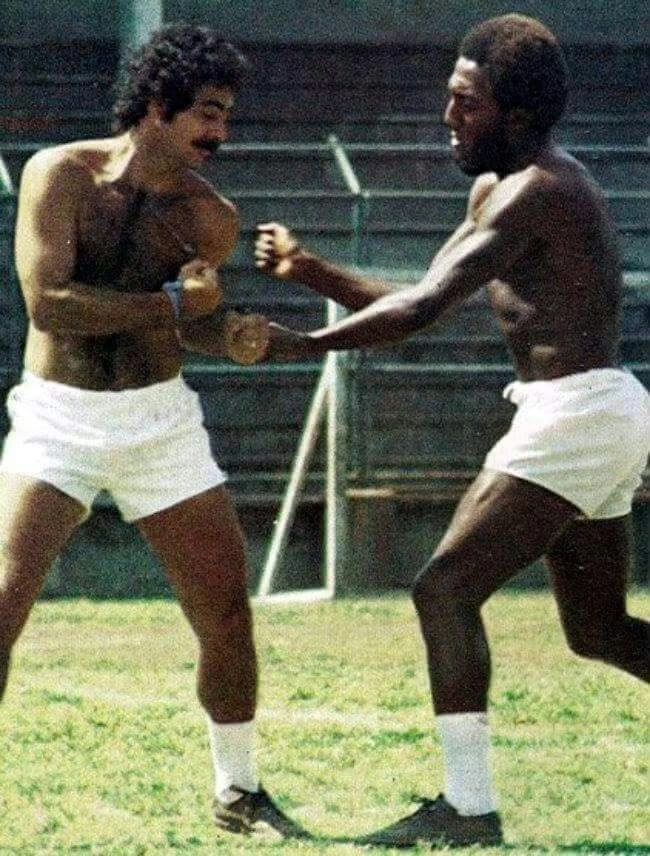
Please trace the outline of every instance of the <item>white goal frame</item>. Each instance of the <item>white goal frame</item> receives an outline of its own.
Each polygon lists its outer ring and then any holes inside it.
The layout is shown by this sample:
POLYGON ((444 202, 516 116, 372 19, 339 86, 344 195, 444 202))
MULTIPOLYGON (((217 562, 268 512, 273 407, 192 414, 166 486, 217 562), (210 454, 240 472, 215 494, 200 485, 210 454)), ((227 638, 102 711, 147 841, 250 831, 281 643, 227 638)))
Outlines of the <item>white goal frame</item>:
MULTIPOLYGON (((346 466, 345 439, 347 428, 344 407, 345 390, 341 376, 341 360, 346 357, 336 352, 329 352, 324 359, 322 370, 314 391, 279 513, 275 521, 273 533, 254 599, 255 603, 303 603, 332 599, 336 593, 336 568, 344 563, 347 527, 345 489, 345 470, 346 466), (318 588, 272 592, 273 582, 283 557, 301 492, 324 418, 326 435, 325 518, 323 586, 318 588)), ((333 324, 340 317, 337 305, 332 301, 327 301, 327 325, 333 324)))

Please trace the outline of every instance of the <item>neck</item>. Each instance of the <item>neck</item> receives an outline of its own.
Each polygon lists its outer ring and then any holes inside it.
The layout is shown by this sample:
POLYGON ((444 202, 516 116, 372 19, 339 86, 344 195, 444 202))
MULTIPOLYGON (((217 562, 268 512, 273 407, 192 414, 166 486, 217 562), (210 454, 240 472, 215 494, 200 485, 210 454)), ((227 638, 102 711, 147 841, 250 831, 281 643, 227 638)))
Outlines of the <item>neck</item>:
POLYGON ((133 187, 157 194, 164 194, 176 191, 187 173, 187 166, 165 151, 163 146, 140 128, 134 128, 117 139, 116 159, 114 166, 115 178, 125 178, 133 187))
POLYGON ((501 169, 497 170, 497 174, 502 178, 508 175, 522 170, 534 163, 538 162, 550 149, 552 145, 549 136, 539 137, 528 136, 522 140, 515 146, 511 150, 501 169))

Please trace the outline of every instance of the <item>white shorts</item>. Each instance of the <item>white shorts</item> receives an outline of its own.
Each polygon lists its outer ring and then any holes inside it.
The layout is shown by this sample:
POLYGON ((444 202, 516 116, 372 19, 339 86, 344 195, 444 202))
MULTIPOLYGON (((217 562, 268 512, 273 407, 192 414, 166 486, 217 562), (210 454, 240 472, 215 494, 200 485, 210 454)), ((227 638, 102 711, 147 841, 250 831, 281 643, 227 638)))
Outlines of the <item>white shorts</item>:
POLYGON ((102 490, 109 492, 125 520, 129 521, 148 516, 225 482, 226 477, 212 457, 198 395, 188 387, 180 376, 142 388, 119 391, 91 391, 45 380, 26 372, 21 382, 10 391, 6 404, 12 425, 4 444, 0 470, 25 475, 49 483, 81 503, 89 511, 96 496, 102 490))
POLYGON ((514 382, 505 387, 503 396, 518 406, 508 433, 496 443, 485 459, 485 468, 503 472, 540 485, 574 504, 585 517, 598 519, 624 516, 630 512, 633 494, 640 483, 650 450, 650 397, 641 383, 629 371, 617 369, 597 369, 548 381, 514 382))

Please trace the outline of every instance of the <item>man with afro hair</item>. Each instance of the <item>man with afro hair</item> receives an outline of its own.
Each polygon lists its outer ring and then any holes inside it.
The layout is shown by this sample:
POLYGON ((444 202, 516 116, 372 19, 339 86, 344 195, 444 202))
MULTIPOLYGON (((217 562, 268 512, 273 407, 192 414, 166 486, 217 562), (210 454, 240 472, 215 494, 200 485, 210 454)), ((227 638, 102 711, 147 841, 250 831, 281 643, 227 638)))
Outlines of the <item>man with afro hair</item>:
POLYGON ((469 195, 466 218, 435 257, 420 284, 402 289, 344 271, 302 248, 287 227, 274 223, 261 225, 255 252, 259 268, 303 284, 354 311, 334 326, 306 334, 274 327, 269 355, 293 360, 333 350, 387 345, 430 325, 484 287, 514 361, 517 379, 507 385, 503 395, 517 408, 510 430, 488 453, 481 471, 462 499, 443 538, 415 581, 413 596, 426 648, 431 689, 444 762, 444 793, 404 818, 361 841, 384 846, 497 844, 503 837, 491 780, 487 707, 490 681, 490 654, 480 612, 485 601, 507 581, 542 556, 546 559, 567 640, 574 653, 609 663, 646 682, 650 679, 649 624, 626 612, 625 590, 631 553, 630 506, 650 452, 650 401, 642 384, 619 364, 621 274, 615 229, 601 193, 583 166, 554 143, 550 131, 563 112, 567 95, 566 64, 555 36, 537 20, 512 14, 482 22, 463 39, 450 81, 445 117, 454 158, 464 173, 477 177, 469 195))

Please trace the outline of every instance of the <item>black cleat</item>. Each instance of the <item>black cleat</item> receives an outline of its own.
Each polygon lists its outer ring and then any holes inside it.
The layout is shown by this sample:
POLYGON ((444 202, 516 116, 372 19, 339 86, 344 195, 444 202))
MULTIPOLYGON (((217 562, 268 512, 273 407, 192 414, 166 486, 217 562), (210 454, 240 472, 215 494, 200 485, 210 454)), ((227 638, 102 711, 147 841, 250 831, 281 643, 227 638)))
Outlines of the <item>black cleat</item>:
POLYGON ((443 846, 498 845, 503 842, 502 830, 500 817, 496 812, 475 816, 461 816, 446 800, 441 793, 436 800, 422 799, 422 805, 413 813, 399 820, 395 823, 379 831, 355 840, 359 844, 375 845, 398 848, 423 844, 443 846))
POLYGON ((214 820, 217 827, 222 830, 245 835, 257 835, 276 838, 299 838, 304 839, 310 837, 309 833, 288 817, 273 802, 265 790, 261 788, 258 792, 251 792, 232 787, 243 795, 233 803, 226 805, 215 799, 213 804, 214 820))

